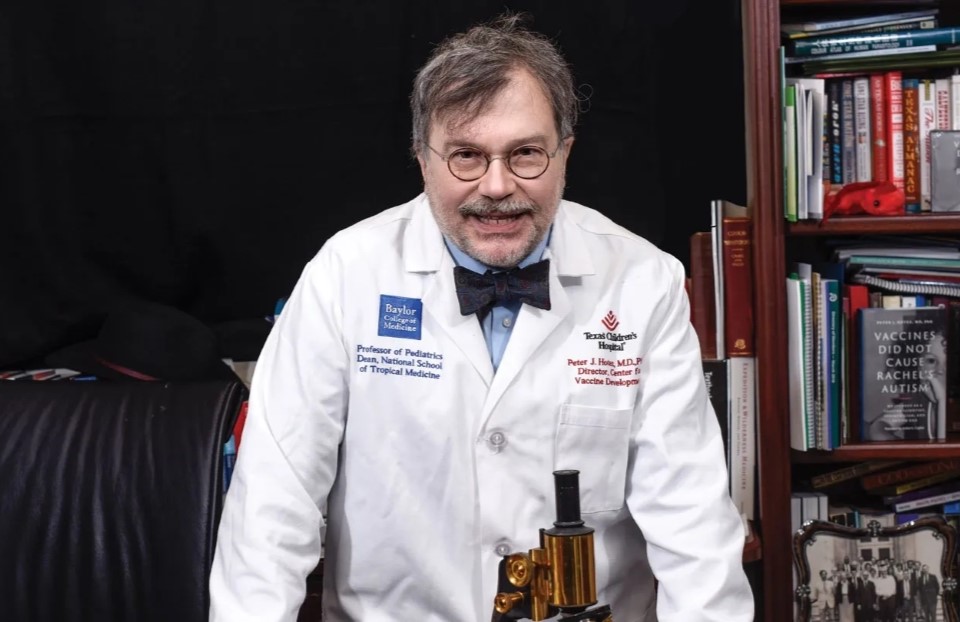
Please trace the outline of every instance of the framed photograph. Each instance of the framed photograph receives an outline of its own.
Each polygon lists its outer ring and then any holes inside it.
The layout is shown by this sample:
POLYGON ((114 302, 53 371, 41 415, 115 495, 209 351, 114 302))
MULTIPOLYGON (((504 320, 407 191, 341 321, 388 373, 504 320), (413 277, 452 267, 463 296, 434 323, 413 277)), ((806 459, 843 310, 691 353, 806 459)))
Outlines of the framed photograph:
POLYGON ((940 516, 923 518, 895 527, 884 527, 874 519, 865 528, 855 528, 824 521, 808 521, 795 533, 793 550, 797 581, 798 620, 804 622, 858 622, 865 620, 880 622, 957 622, 955 561, 957 542, 956 530, 940 516))

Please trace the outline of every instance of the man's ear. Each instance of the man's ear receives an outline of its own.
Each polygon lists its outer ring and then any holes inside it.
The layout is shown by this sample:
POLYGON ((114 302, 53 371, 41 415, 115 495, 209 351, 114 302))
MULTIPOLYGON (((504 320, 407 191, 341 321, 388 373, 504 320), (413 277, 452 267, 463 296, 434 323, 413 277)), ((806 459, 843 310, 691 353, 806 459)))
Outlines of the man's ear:
POLYGON ((574 136, 569 136, 563 140, 564 145, 565 161, 569 159, 572 148, 574 141, 574 136))
POLYGON ((427 175, 426 166, 427 166, 426 161, 422 154, 423 153, 418 152, 416 156, 417 161, 419 165, 423 179, 425 180, 427 175))

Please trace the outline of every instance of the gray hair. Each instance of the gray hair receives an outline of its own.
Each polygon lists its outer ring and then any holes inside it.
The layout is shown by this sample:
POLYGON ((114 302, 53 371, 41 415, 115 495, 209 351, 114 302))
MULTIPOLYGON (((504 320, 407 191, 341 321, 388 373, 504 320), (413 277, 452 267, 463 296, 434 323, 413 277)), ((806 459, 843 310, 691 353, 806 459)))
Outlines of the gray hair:
POLYGON ((524 16, 507 14, 489 23, 476 26, 441 42, 415 78, 411 101, 413 127, 412 132, 412 148, 415 155, 425 148, 431 120, 445 118, 454 123, 468 122, 480 115, 508 82, 510 73, 519 68, 527 70, 538 80, 551 104, 560 139, 572 136, 579 105, 570 69, 556 45, 543 36, 527 29, 521 24, 524 16))

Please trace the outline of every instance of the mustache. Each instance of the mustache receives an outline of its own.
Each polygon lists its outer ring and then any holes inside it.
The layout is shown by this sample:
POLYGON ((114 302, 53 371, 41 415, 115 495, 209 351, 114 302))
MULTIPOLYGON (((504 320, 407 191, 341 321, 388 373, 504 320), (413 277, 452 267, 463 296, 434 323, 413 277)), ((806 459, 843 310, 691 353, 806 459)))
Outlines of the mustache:
POLYGON ((527 201, 512 199, 497 201, 487 198, 479 198, 463 204, 457 209, 462 216, 474 216, 485 217, 493 215, 510 216, 526 213, 536 213, 540 208, 534 203, 527 201))

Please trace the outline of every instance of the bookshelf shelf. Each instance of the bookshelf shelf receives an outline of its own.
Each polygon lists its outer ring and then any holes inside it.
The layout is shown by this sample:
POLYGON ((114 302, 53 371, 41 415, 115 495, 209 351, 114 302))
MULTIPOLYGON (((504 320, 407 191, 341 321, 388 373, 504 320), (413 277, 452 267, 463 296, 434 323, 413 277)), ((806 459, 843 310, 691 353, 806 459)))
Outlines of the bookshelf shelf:
POLYGON ((931 460, 949 457, 956 457, 960 452, 960 438, 951 438, 945 441, 912 442, 902 441, 885 443, 879 442, 846 445, 833 451, 801 451, 791 450, 792 462, 796 464, 807 464, 853 462, 860 462, 873 459, 888 459, 931 460))
POLYGON ((939 234, 960 232, 960 214, 951 213, 949 214, 927 214, 884 217, 880 216, 866 216, 834 217, 824 222, 808 221, 787 224, 787 234, 791 236, 822 236, 880 234, 939 234))

